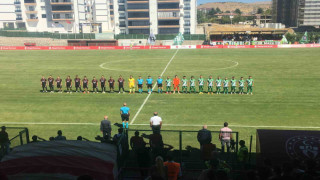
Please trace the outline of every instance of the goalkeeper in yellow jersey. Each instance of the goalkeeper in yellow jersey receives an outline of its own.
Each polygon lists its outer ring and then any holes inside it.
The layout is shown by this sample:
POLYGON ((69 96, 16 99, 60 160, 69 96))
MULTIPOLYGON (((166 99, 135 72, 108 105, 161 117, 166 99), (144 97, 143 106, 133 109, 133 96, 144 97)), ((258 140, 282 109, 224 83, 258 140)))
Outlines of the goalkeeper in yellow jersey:
POLYGON ((132 76, 131 74, 130 77, 128 81, 129 83, 129 93, 132 94, 130 93, 135 93, 135 80, 132 76))

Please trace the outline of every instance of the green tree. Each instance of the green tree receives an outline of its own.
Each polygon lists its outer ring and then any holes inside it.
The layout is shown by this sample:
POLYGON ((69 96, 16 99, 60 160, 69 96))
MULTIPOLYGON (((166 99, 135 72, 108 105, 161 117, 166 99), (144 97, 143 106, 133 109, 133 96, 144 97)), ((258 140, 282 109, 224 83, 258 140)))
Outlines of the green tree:
POLYGON ((229 16, 223 16, 221 19, 221 24, 230 24, 231 22, 231 20, 229 16))
POLYGON ((221 9, 217 7, 216 9, 216 13, 221 13, 223 11, 219 10, 221 9))
POLYGON ((209 18, 214 16, 217 12, 216 11, 213 7, 208 13, 209 14, 207 14, 209 18))
POLYGON ((263 14, 264 12, 265 11, 261 8, 258 8, 257 13, 258 14, 263 14))
POLYGON ((227 13, 232 13, 229 11, 229 10, 225 12, 227 13))
POLYGON ((242 14, 241 10, 237 8, 235 11, 235 13, 239 14, 240 16, 242 14))
POLYGON ((197 14, 197 22, 201 24, 202 23, 208 22, 208 20, 206 16, 206 13, 202 12, 204 11, 199 11, 198 9, 197 14))

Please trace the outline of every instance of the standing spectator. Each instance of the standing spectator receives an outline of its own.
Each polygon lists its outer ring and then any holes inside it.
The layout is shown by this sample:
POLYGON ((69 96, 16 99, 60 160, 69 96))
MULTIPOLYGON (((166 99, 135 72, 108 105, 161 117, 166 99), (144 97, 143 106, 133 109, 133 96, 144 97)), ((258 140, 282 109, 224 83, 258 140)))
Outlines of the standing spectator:
POLYGON ((163 155, 162 154, 164 145, 162 137, 160 133, 154 133, 149 136, 149 142, 152 154, 152 159, 155 159, 155 157, 163 155))
POLYGON ((167 167, 168 171, 168 180, 177 180, 179 176, 180 178, 182 175, 180 164, 181 163, 177 163, 173 161, 173 157, 172 155, 168 155, 167 157, 167 161, 163 164, 167 167))
POLYGON ((2 155, 5 155, 9 153, 10 149, 10 143, 8 133, 6 131, 6 127, 4 126, 1 127, 0 136, 0 146, 2 150, 2 152, 0 152, 2 155))
POLYGON ((105 139, 110 139, 111 137, 111 133, 112 129, 111 127, 111 123, 108 119, 108 116, 104 116, 104 120, 101 121, 100 126, 100 131, 102 132, 104 140, 105 139))
POLYGON ((138 151, 139 153, 141 149, 144 149, 146 144, 142 136, 141 138, 139 135, 139 131, 135 131, 135 135, 132 137, 131 137, 130 141, 130 145, 133 151, 137 153, 138 151))
POLYGON ((248 149, 245 145, 245 141, 244 140, 240 140, 239 142, 240 146, 238 153, 238 159, 239 163, 242 163, 240 164, 245 165, 247 163, 248 157, 248 149))
POLYGON ((119 128, 118 131, 118 133, 113 136, 112 140, 116 143, 120 140, 121 137, 123 132, 123 128, 119 128))
POLYGON ((130 109, 131 108, 127 107, 127 103, 125 101, 123 104, 123 107, 120 108, 120 113, 122 121, 123 126, 124 130, 126 127, 128 130, 128 124, 130 113, 130 109))
POLYGON ((139 136, 139 131, 136 131, 134 136, 130 138, 130 145, 137 159, 137 163, 138 163, 140 169, 140 173, 142 178, 146 177, 148 173, 146 169, 147 168, 148 168, 150 164, 150 160, 149 153, 145 147, 146 145, 146 143, 143 138, 139 136))
POLYGON ((204 125, 202 129, 198 131, 197 138, 197 139, 200 144, 200 149, 202 149, 202 147, 204 144, 208 144, 211 143, 212 139, 212 136, 210 131, 208 130, 207 129, 207 125, 204 125))
POLYGON ((66 137, 64 136, 62 136, 62 131, 60 130, 58 130, 57 134, 59 135, 55 137, 55 140, 66 140, 66 137))
POLYGON ((228 124, 226 121, 224 124, 224 128, 223 128, 220 130, 219 139, 221 142, 221 148, 223 153, 224 151, 225 144, 227 147, 227 152, 231 151, 230 150, 230 142, 232 138, 232 131, 229 127, 228 129, 228 124))
POLYGON ((154 116, 150 119, 150 126, 152 129, 153 133, 160 133, 161 128, 162 124, 162 118, 158 116, 158 112, 154 112, 154 116))

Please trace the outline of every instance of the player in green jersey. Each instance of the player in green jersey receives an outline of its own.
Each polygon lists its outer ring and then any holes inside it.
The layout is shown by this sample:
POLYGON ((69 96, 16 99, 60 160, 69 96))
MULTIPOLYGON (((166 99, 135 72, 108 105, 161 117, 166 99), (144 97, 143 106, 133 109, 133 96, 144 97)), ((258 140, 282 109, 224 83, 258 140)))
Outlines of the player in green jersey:
POLYGON ((247 84, 247 94, 251 93, 251 95, 253 95, 252 90, 253 92, 254 80, 253 81, 252 76, 248 76, 250 77, 246 80, 247 84))
POLYGON ((209 93, 213 94, 213 84, 214 80, 211 75, 210 77, 209 75, 209 79, 207 81, 208 90, 208 94, 211 94, 209 93))
POLYGON ((199 94, 203 94, 203 92, 204 80, 202 76, 201 74, 199 80, 198 78, 199 90, 199 94))
POLYGON ((239 93, 240 95, 244 94, 244 88, 245 80, 244 82, 243 77, 241 77, 239 81, 239 93))
POLYGON ((224 86, 223 91, 224 94, 228 94, 229 81, 227 77, 226 77, 224 81, 223 82, 223 88, 224 86))
POLYGON ((215 83, 216 81, 216 94, 220 94, 222 81, 220 78, 220 76, 216 79, 215 83))
POLYGON ((237 82, 234 76, 233 76, 231 80, 230 79, 231 83, 231 92, 229 93, 233 94, 236 94, 236 82, 237 82))
POLYGON ((172 81, 169 76, 168 76, 166 80, 166 94, 171 94, 171 87, 172 81))
POLYGON ((190 83, 190 89, 189 91, 191 94, 192 90, 195 94, 196 92, 195 85, 195 81, 194 76, 191 76, 190 83))
POLYGON ((183 76, 182 81, 181 79, 182 83, 182 93, 189 93, 187 92, 188 84, 188 79, 187 81, 186 76, 183 76))

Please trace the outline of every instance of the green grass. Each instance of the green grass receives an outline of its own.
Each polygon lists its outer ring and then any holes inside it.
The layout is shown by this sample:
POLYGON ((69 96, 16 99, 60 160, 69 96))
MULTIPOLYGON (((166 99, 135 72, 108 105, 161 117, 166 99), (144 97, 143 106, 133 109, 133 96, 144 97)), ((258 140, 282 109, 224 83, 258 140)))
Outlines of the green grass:
MULTIPOLYGON (((240 138, 248 141, 251 135, 255 136, 255 128, 236 127, 235 125, 252 126, 289 126, 284 129, 295 129, 291 127, 320 127, 320 118, 319 108, 320 102, 319 81, 320 73, 319 49, 229 49, 207 50, 179 50, 177 54, 163 76, 173 76, 177 73, 178 77, 195 75, 197 79, 200 74, 206 78, 210 75, 225 77, 235 76, 238 80, 241 75, 246 78, 251 74, 255 81, 254 96, 240 95, 204 95, 195 94, 181 95, 152 94, 137 118, 134 124, 148 124, 153 111, 158 111, 165 124, 198 125, 222 125, 226 120, 232 129, 239 132, 240 138), (240 63, 235 68, 235 62, 240 63)), ((0 122, 27 122, 42 123, 46 122, 75 123, 99 123, 104 115, 108 115, 111 121, 120 123, 119 109, 123 102, 127 102, 133 117, 147 96, 147 94, 137 94, 133 95, 125 94, 58 94, 40 93, 40 79, 42 75, 55 77, 59 75, 64 79, 69 74, 73 79, 76 74, 82 76, 87 75, 91 80, 93 76, 99 77, 103 75, 107 77, 112 76, 117 78, 121 74, 127 80, 130 74, 137 78, 140 74, 145 79, 149 74, 155 79, 163 70, 175 52, 175 50, 150 50, 122 51, 0 51, 0 122), (98 67, 103 63, 106 70, 98 67)), ((74 139, 79 135, 92 140, 99 134, 99 125, 8 125, 28 127, 31 135, 36 135, 47 139, 51 136, 55 136, 57 130, 61 129, 68 139, 74 139)), ((184 133, 183 138, 183 146, 190 145, 198 147, 196 140, 196 133, 184 133)), ((174 145, 177 149, 178 141, 178 133, 166 133, 164 142, 174 145)), ((172 130, 199 130, 201 126, 164 126, 163 129, 172 130)), ((149 129, 149 126, 134 126, 135 129, 149 129)), ((208 129, 217 131, 221 127, 211 127, 208 129)), ((214 143, 218 143, 217 135, 214 135, 214 143)))

